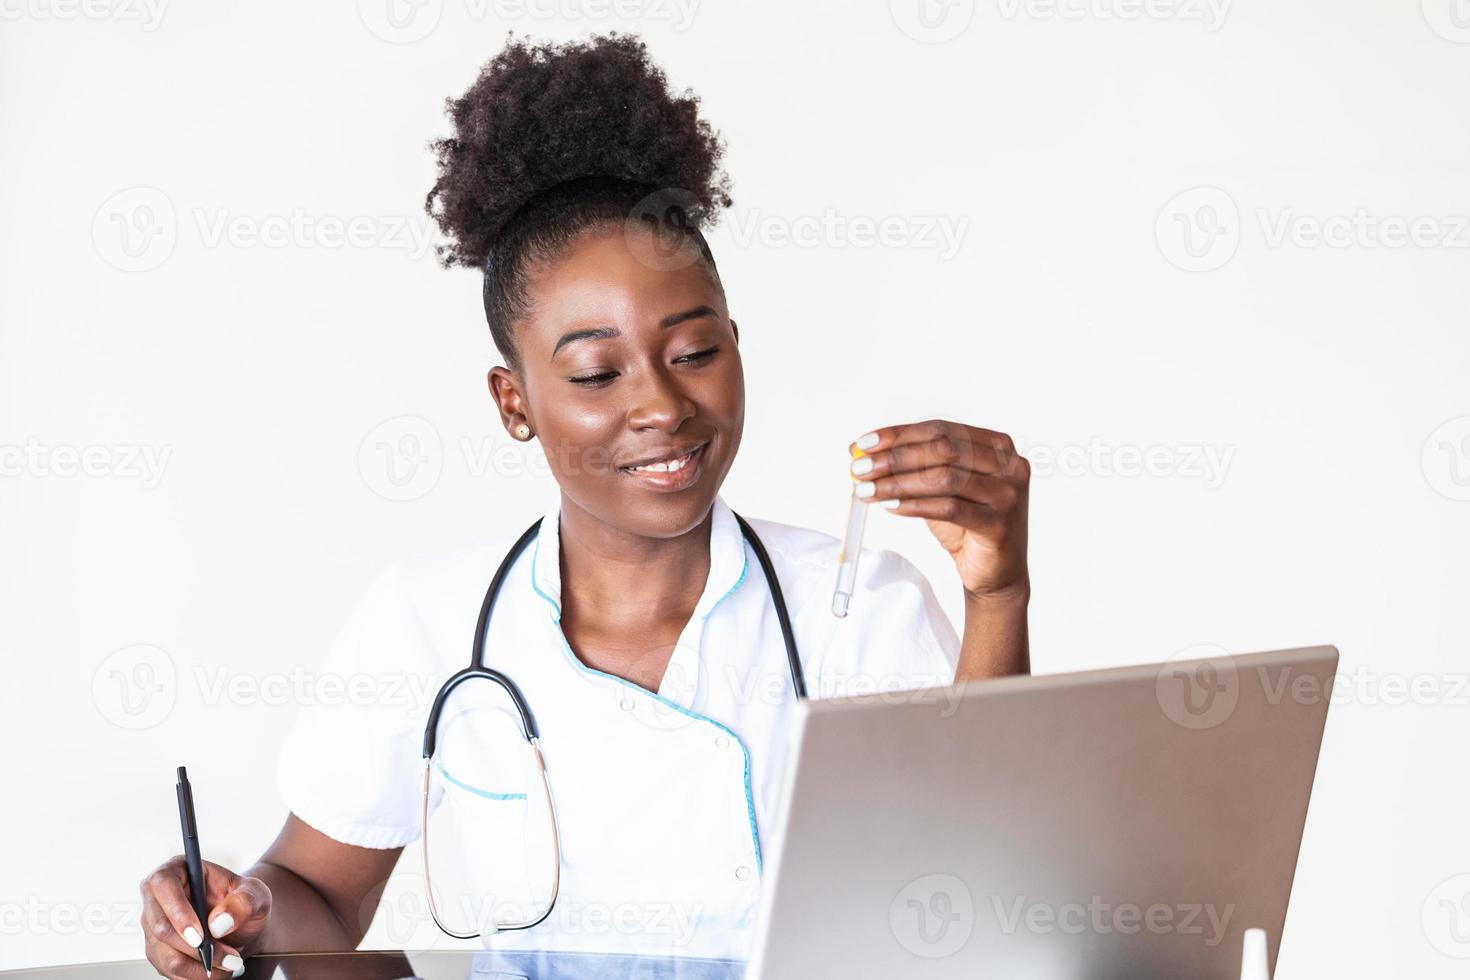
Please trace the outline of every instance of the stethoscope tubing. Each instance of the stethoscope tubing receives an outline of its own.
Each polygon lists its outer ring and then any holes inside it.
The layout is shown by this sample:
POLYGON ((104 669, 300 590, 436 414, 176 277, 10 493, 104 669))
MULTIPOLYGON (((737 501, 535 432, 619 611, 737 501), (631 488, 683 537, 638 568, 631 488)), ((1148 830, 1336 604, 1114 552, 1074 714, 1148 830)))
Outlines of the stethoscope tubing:
MULTIPOLYGON (((552 891, 546 908, 535 920, 494 926, 496 932, 530 929, 550 916, 560 889, 561 853, 558 818, 540 745, 540 733, 533 713, 521 690, 510 677, 485 665, 485 645, 493 608, 512 565, 537 534, 543 519, 537 519, 510 548, 487 588, 476 623, 470 665, 451 676, 437 693, 427 718, 422 750, 424 764, 421 815, 421 837, 429 909, 436 924, 448 936, 460 939, 478 938, 482 932, 462 933, 450 929, 441 919, 429 877, 428 820, 432 761, 436 751, 439 721, 450 693, 471 679, 487 679, 503 689, 516 709, 524 739, 532 747, 550 818, 555 858, 552 891)), ((765 575, 782 634, 793 688, 798 701, 808 697, 802 665, 784 596, 766 548, 748 522, 736 513, 735 518, 745 539, 749 542, 765 575)))

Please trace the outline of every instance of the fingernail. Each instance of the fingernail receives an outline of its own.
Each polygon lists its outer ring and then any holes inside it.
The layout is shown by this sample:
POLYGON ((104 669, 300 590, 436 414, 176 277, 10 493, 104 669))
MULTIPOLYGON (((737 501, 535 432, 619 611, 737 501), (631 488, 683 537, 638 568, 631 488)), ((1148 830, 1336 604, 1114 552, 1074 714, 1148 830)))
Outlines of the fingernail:
POLYGON ((222 958, 220 964, 223 969, 227 970, 236 975, 243 971, 243 961, 237 954, 228 954, 222 958))
POLYGON ((186 926, 182 934, 186 942, 192 946, 197 947, 202 943, 203 938, 200 932, 192 926, 186 926))
POLYGON ((879 435, 872 431, 861 436, 856 440, 856 444, 859 449, 867 450, 876 446, 879 441, 879 435))
POLYGON ((855 485, 854 491, 859 498, 868 498, 873 496, 876 491, 876 485, 871 482, 862 482, 855 485))
POLYGON ((232 916, 228 913, 223 913, 213 919, 210 925, 211 932, 217 938, 227 935, 234 929, 235 923, 232 916))
POLYGON ((895 498, 882 501, 881 506, 887 509, 892 510, 896 509, 902 501, 895 498))
POLYGON ((863 475, 872 471, 874 466, 872 458, 867 456, 863 456, 855 460, 851 464, 850 469, 853 475, 863 475))

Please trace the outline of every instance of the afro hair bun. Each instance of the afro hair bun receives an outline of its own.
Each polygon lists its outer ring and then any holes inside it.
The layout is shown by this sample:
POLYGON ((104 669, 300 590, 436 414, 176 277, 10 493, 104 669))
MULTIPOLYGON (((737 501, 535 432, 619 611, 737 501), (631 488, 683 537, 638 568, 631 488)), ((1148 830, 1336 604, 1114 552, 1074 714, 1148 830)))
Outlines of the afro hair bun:
POLYGON ((446 113, 453 121, 453 135, 431 141, 439 174, 425 205, 447 238, 438 250, 443 265, 483 268, 512 216, 540 193, 579 178, 614 178, 651 190, 674 189, 695 199, 694 224, 707 223, 719 208, 730 206, 728 177, 717 168, 724 144, 698 113, 699 101, 692 93, 672 95, 663 71, 651 62, 645 45, 638 37, 613 33, 578 42, 535 44, 515 38, 484 66, 464 96, 446 100, 446 113))

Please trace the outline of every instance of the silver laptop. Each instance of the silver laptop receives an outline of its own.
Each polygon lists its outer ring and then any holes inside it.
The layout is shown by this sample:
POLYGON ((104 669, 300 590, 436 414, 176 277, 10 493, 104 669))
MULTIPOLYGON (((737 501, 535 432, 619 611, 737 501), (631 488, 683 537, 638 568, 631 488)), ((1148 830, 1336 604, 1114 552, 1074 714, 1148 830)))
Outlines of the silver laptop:
POLYGON ((811 702, 801 708, 748 980, 806 980, 810 978, 1175 978, 1237 980, 1244 929, 1265 928, 1274 969, 1338 656, 1335 648, 1327 646, 1060 675, 1007 678, 927 691, 811 702))

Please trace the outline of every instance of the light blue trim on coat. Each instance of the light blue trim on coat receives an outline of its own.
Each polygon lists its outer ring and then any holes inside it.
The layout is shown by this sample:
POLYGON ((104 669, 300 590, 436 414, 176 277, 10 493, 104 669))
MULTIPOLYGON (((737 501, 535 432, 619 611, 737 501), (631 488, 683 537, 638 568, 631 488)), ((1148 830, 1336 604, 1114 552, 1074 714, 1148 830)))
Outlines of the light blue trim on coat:
MULTIPOLYGON (((749 556, 748 551, 743 551, 743 556, 744 560, 741 572, 737 580, 725 594, 710 607, 709 611, 705 613, 705 618, 712 614, 720 605, 742 585, 746 578, 749 568, 749 556)), ((742 533, 741 539, 744 546, 744 538, 742 533)))
POLYGON ((496 793, 473 786, 460 780, 448 772, 441 763, 436 760, 435 766, 444 777, 449 782, 475 795, 488 799, 501 801, 524 800, 528 797, 523 793, 496 793))

